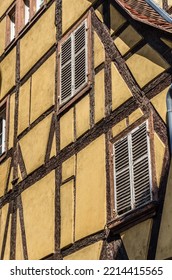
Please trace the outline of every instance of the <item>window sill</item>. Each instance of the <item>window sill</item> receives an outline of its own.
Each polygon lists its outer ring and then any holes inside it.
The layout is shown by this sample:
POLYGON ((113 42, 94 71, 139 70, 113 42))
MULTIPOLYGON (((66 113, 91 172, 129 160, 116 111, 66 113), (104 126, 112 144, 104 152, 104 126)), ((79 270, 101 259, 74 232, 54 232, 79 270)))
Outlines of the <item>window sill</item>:
POLYGON ((86 94, 88 93, 88 92, 92 87, 91 81, 88 81, 87 85, 82 89, 77 94, 73 96, 63 104, 60 104, 59 107, 58 114, 60 114, 67 109, 68 109, 74 105, 78 100, 86 94))
POLYGON ((156 201, 152 201, 147 204, 137 209, 131 211, 115 219, 110 221, 107 225, 108 233, 109 231, 108 237, 110 238, 117 234, 118 234, 137 224, 155 216, 156 215, 156 211, 158 206, 158 202, 156 201))

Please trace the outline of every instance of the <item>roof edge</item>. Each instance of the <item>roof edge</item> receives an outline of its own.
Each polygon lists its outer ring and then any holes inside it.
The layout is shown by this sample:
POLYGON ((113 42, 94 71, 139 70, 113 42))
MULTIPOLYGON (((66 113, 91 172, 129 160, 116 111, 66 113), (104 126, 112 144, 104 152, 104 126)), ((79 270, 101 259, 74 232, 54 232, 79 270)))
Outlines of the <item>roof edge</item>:
POLYGON ((158 13, 164 18, 167 22, 172 23, 172 19, 168 13, 160 8, 156 3, 151 0, 145 0, 145 2, 146 2, 158 13))

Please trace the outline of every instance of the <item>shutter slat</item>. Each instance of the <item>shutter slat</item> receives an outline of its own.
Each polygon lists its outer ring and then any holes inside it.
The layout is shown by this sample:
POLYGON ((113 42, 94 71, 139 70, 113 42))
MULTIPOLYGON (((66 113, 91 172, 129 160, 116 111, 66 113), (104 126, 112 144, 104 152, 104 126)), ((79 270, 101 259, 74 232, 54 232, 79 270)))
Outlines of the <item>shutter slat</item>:
POLYGON ((115 144, 115 151, 118 152, 118 150, 122 150, 124 144, 125 147, 126 145, 126 137, 116 143, 115 144))
POLYGON ((129 168, 125 168, 127 169, 121 171, 117 174, 116 175, 116 185, 118 189, 118 185, 119 186, 123 184, 125 184, 126 181, 129 180, 130 176, 129 172, 129 168), (126 172, 127 170, 127 174, 126 172), (121 175, 122 173, 122 177, 121 175))
MULTIPOLYGON (((123 193, 123 190, 128 188, 128 184, 129 186, 128 182, 129 178, 127 178, 127 180, 118 185, 117 185, 118 196, 121 194, 119 193, 123 193)), ((116 183, 118 184, 118 182, 116 183)))
POLYGON ((138 172, 134 171, 135 173, 134 172, 135 176, 134 174, 134 179, 135 183, 137 181, 139 181, 143 178, 141 177, 149 177, 149 174, 145 174, 145 168, 144 171, 141 167, 139 171, 138 169, 138 172), (137 179, 138 177, 138 180, 137 179))
POLYGON ((128 147, 123 147, 119 152, 119 154, 116 150, 115 152, 115 156, 117 161, 121 158, 124 158, 128 152, 128 147))
POLYGON ((145 181, 141 184, 139 184, 139 188, 136 188, 135 191, 135 196, 136 196, 140 193, 145 192, 145 186, 148 186, 149 184, 149 180, 148 180, 146 181, 145 181))
POLYGON ((122 139, 122 141, 119 141, 119 142, 115 144, 115 164, 117 174, 120 170, 121 170, 127 167, 128 166, 129 166, 128 148, 128 140, 129 139, 126 138, 122 139), (118 144, 122 143, 122 145, 121 146, 118 144), (117 146, 117 150, 116 148, 117 146))
POLYGON ((74 34, 75 34, 75 54, 77 54, 81 49, 85 47, 86 39, 85 33, 86 31, 85 20, 84 23, 76 30, 74 34))
POLYGON ((123 207, 118 207, 118 215, 121 215, 131 210, 131 205, 126 205, 123 207))
POLYGON ((62 44, 61 51, 61 66, 63 66, 63 65, 71 60, 72 44, 71 37, 69 37, 68 40, 67 40, 62 44))
POLYGON ((120 163, 118 159, 118 164, 116 170, 118 172, 122 171, 124 169, 128 166, 128 160, 129 160, 127 156, 126 158, 122 158, 120 163))
POLYGON ((78 90, 82 85, 86 83, 86 56, 85 49, 83 49, 82 52, 79 53, 75 58, 75 90, 78 90))
POLYGON ((139 207, 145 204, 150 201, 150 195, 146 195, 148 196, 145 196, 137 200, 137 202, 135 204, 136 207, 139 207))
POLYGON ((69 98, 71 97, 72 93, 72 88, 71 71, 72 71, 71 68, 71 63, 67 64, 61 71, 61 100, 64 101, 69 98))

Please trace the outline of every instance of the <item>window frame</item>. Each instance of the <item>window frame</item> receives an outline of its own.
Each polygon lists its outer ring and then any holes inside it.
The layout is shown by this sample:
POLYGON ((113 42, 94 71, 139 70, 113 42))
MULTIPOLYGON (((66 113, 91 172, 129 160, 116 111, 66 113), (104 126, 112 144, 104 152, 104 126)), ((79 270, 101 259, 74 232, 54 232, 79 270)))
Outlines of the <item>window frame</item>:
POLYGON ((7 97, 1 102, 0 103, 0 115, 5 109, 5 141, 4 150, 0 155, 0 163, 4 158, 4 156, 5 158, 8 150, 8 143, 9 127, 9 97, 7 97))
POLYGON ((6 47, 10 44, 16 39, 17 33, 17 25, 18 27, 17 18, 17 5, 18 4, 14 3, 7 12, 6 15, 6 47), (13 38, 11 38, 12 24, 11 16, 14 14, 15 16, 15 22, 13 23, 14 29, 14 34, 13 38))
POLYGON ((47 1, 48 0, 43 0, 43 2, 41 6, 40 6, 38 10, 37 8, 37 0, 30 0, 30 19, 41 10, 42 10, 45 5, 46 5, 47 1))
POLYGON ((27 25, 30 20, 30 16, 31 6, 31 2, 32 1, 28 0, 29 1, 29 6, 27 6, 26 2, 27 0, 23 0, 24 10, 24 26, 27 25), (28 17, 26 22, 26 10, 27 11, 27 15, 28 17))
POLYGON ((92 81, 92 35, 91 16, 91 12, 89 11, 75 24, 74 24, 72 28, 68 31, 64 35, 58 44, 58 81, 59 81, 57 90, 58 92, 58 107, 60 113, 72 104, 85 93, 90 89, 92 81), (87 30, 86 49, 86 60, 87 58, 86 64, 87 76, 87 80, 84 85, 80 85, 82 86, 77 90, 75 94, 74 94, 68 98, 63 102, 61 102, 61 47, 65 41, 67 41, 70 36, 76 32, 78 28, 80 28, 84 22, 85 20, 86 22, 87 30))
POLYGON ((36 4, 35 2, 36 8, 36 12, 38 12, 42 7, 45 3, 45 0, 35 0, 36 4), (42 1, 41 5, 39 2, 41 2, 42 1), (39 8, 38 6, 39 4, 39 8))
MULTIPOLYGON (((113 227, 118 224, 118 227, 120 223, 126 219, 128 220, 128 224, 130 224, 130 219, 132 223, 132 221, 137 214, 137 212, 139 216, 142 211, 146 213, 147 209, 149 208, 150 213, 156 204, 157 206, 158 196, 158 192, 156 176, 155 163, 154 141, 154 140, 153 118, 152 114, 146 115, 142 117, 134 123, 126 128, 126 129, 110 140, 109 150, 110 162, 109 161, 110 167, 110 206, 111 212, 109 220, 109 223, 113 225, 113 227), (150 155, 150 162, 152 182, 151 197, 152 199, 150 200, 146 203, 141 205, 140 207, 132 209, 119 215, 118 216, 116 212, 115 197, 115 182, 114 178, 115 174, 114 159, 114 144, 131 133, 134 130, 146 121, 148 122, 148 128, 150 148, 149 147, 150 155)), ((145 217, 146 219, 146 215, 145 213, 145 217)))
MULTIPOLYGON (((146 154, 140 158, 140 157, 136 160, 139 164, 143 160, 147 158, 148 160, 148 173, 150 198, 149 201, 152 201, 152 177, 151 166, 150 145, 150 138, 148 134, 149 129, 148 126, 148 120, 145 121, 145 122, 133 129, 125 136, 120 139, 113 144, 113 151, 114 171, 114 202, 115 200, 114 206, 115 214, 116 212, 118 217, 137 208, 135 205, 136 201, 135 192, 136 190, 134 184, 134 165, 135 165, 133 157, 133 150, 134 148, 132 144, 132 135, 140 129, 145 124, 146 133, 147 135, 144 140, 146 139, 147 144, 146 147, 146 154), (124 169, 129 171, 130 191, 129 190, 130 196, 130 200, 129 198, 131 210, 126 210, 121 214, 119 214, 119 210, 117 206, 117 197, 118 193, 117 189, 116 184, 118 173, 121 174, 122 171, 116 171, 115 147, 118 143, 121 143, 121 141, 126 139, 127 149, 128 163, 126 168, 124 169)), ((148 203, 148 202, 146 202, 139 205, 142 206, 148 203)))

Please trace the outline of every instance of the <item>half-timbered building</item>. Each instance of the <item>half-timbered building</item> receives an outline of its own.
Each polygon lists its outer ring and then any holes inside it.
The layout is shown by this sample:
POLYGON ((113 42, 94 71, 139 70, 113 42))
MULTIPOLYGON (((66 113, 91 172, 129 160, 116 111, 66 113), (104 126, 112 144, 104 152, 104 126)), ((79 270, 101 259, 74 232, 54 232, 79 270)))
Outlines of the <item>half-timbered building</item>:
POLYGON ((172 259, 172 185, 172 171, 170 171, 170 141, 172 101, 171 75, 172 71, 172 18, 170 17, 172 1, 132 0, 0 0, 0 259, 62 259, 66 260, 81 259, 97 260, 102 259, 172 259))

